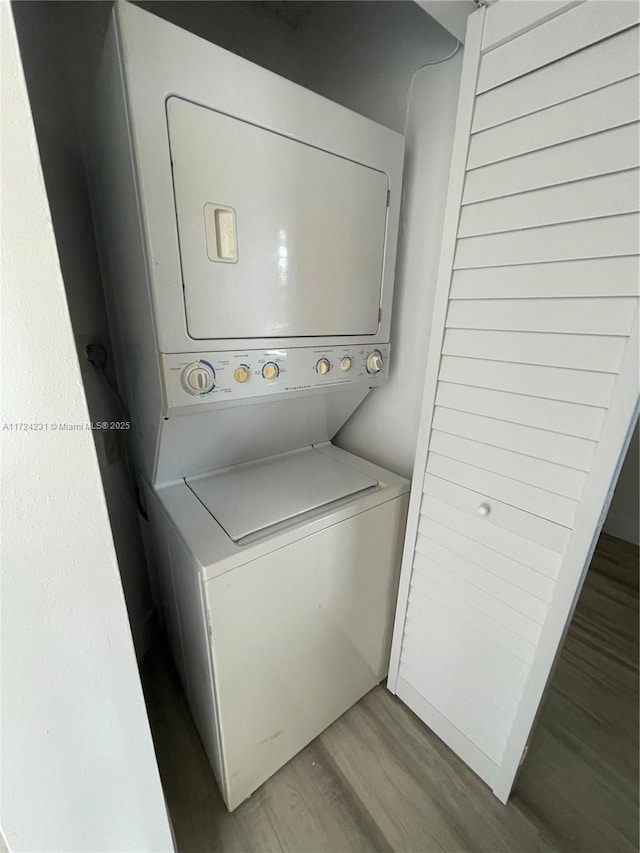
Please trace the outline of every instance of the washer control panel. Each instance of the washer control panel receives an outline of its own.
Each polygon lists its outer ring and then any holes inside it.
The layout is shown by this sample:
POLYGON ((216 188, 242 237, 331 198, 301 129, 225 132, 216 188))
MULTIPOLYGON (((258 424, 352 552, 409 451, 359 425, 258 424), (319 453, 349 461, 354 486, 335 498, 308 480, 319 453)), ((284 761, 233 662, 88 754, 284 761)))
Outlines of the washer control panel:
POLYGON ((247 398, 316 390, 365 382, 371 387, 381 384, 387 378, 389 345, 370 347, 364 345, 334 347, 207 352, 194 359, 194 354, 163 354, 162 359, 164 376, 169 408, 208 402, 240 400, 247 398))

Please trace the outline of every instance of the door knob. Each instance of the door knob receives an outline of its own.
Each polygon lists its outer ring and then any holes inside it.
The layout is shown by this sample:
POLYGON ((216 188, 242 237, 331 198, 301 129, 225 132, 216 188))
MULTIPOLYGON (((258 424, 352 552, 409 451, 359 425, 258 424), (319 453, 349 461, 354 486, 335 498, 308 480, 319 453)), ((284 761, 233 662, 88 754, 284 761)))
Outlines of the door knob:
POLYGON ((489 504, 485 503, 482 503, 478 506, 477 511, 480 516, 487 516, 490 512, 490 508, 489 504))

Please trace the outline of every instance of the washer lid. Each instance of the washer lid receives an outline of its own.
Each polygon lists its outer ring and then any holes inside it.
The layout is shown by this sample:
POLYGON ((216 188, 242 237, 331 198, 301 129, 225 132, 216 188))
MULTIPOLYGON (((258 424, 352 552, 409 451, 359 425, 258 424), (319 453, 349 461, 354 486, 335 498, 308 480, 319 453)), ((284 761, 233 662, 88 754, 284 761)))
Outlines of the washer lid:
POLYGON ((233 467, 220 472, 186 478, 185 482, 233 541, 235 541, 335 501, 378 486, 378 482, 354 469, 347 467, 312 447, 308 447, 274 457, 233 467))

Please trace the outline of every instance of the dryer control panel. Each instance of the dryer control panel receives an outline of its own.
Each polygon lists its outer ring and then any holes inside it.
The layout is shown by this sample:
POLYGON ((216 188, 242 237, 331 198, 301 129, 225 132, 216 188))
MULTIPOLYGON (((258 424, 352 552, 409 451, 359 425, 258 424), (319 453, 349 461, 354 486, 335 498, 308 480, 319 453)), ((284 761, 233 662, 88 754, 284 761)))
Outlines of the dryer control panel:
POLYGON ((329 347, 208 352, 197 354, 165 354, 161 355, 168 408, 174 408, 215 402, 247 400, 251 398, 320 390, 365 383, 371 388, 380 384, 387 378, 389 345, 368 346, 360 344, 329 347))

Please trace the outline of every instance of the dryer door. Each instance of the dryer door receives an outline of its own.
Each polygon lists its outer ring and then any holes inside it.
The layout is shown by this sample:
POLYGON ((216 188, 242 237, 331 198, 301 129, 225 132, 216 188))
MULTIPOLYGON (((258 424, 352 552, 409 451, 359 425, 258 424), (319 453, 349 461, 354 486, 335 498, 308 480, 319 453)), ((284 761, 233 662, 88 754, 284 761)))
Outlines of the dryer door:
POLYGON ((388 175, 284 136, 172 96, 167 102, 167 109, 188 334, 197 339, 336 336, 376 334, 378 327, 386 228, 388 175))

